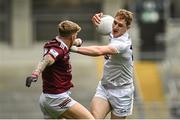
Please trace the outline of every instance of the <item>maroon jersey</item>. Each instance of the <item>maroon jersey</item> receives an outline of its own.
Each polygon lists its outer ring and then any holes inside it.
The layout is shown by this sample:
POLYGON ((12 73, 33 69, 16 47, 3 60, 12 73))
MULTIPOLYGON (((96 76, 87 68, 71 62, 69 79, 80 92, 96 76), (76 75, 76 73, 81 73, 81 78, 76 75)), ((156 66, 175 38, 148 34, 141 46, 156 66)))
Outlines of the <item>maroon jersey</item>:
POLYGON ((70 55, 69 57, 69 52, 68 48, 65 44, 65 43, 61 41, 57 36, 56 38, 47 42, 44 46, 44 56, 48 54, 52 56, 54 58, 55 62, 51 65, 46 67, 42 73, 43 85, 43 93, 53 94, 57 94, 62 93, 70 89, 73 85, 71 81, 72 77, 71 70, 71 65, 69 61, 70 55))

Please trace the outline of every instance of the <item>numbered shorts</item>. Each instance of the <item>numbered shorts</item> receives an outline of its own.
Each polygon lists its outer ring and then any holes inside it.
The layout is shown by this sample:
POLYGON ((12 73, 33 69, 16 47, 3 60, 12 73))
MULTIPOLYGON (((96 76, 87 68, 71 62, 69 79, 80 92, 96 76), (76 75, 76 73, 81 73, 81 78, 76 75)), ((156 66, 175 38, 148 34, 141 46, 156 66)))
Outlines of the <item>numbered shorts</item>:
POLYGON ((102 85, 100 81, 97 87, 95 97, 99 97, 106 100, 110 103, 112 111, 113 114, 120 117, 127 116, 132 114, 133 104, 133 103, 134 97, 133 99, 134 92, 134 88, 133 84, 129 86, 121 88, 122 87, 117 87, 112 89, 108 89, 103 86, 102 85))
POLYGON ((45 119, 52 118, 56 118, 56 119, 60 117, 61 114, 65 112, 65 111, 76 103, 77 103, 76 101, 72 99, 69 95, 70 92, 65 92, 61 94, 46 94, 42 93, 39 100, 41 110, 43 113, 45 119))

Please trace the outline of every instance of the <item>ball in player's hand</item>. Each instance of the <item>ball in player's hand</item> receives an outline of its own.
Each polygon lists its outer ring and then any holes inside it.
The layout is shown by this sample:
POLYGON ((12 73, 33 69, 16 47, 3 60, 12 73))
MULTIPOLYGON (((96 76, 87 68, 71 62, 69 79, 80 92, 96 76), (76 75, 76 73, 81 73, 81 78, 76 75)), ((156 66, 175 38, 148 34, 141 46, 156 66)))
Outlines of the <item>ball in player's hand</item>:
POLYGON ((114 19, 112 16, 108 15, 104 15, 101 17, 101 21, 99 25, 97 25, 96 29, 98 33, 100 33, 102 35, 109 35, 110 34, 112 30, 112 26, 114 19))

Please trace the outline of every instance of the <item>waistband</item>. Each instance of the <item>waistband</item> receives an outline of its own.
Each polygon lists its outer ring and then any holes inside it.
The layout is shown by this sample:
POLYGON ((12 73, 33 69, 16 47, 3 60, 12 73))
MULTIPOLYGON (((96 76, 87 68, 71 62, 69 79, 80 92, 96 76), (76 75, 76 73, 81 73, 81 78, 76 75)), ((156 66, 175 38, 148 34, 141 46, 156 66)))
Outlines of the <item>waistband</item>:
POLYGON ((111 84, 103 84, 99 83, 105 88, 110 89, 116 89, 116 88, 120 89, 133 88, 134 86, 134 84, 132 83, 124 84, 120 86, 114 86, 111 84))

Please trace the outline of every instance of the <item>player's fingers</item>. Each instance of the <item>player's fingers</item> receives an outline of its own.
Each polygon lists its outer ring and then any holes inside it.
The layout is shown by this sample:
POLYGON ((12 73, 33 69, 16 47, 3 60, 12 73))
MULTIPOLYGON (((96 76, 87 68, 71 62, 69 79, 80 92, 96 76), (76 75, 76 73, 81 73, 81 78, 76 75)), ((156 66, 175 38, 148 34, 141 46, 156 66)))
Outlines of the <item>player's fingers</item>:
POLYGON ((103 15, 102 11, 101 13, 98 13, 98 17, 99 15, 100 19, 103 15))
POLYGON ((91 20, 94 25, 98 24, 96 19, 94 15, 91 20))
POLYGON ((99 13, 95 14, 95 20, 100 23, 101 19, 101 18, 103 15, 103 13, 99 13))
POLYGON ((97 13, 99 14, 95 14, 92 18, 92 20, 93 24, 97 26, 99 23, 100 25, 101 17, 100 19, 101 14, 97 13))
POLYGON ((98 14, 97 13, 94 17, 94 20, 98 23, 100 24, 101 19, 100 18, 98 14))

